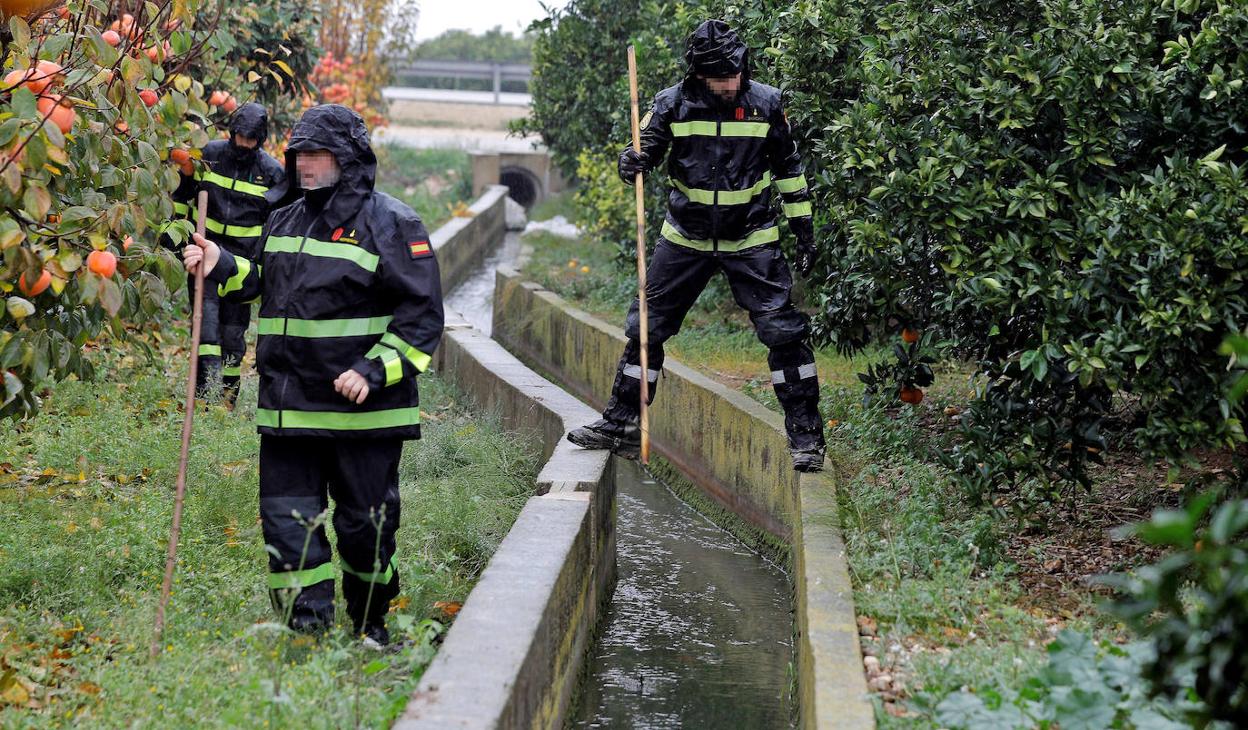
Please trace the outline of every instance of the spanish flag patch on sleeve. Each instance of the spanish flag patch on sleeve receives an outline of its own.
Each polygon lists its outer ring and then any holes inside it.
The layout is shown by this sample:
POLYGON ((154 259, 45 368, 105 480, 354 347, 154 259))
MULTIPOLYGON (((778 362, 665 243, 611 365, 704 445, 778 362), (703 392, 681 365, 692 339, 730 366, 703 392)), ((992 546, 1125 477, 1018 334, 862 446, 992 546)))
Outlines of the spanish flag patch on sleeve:
POLYGON ((432 251, 429 241, 417 241, 409 243, 409 248, 410 254, 413 259, 432 254, 432 251))

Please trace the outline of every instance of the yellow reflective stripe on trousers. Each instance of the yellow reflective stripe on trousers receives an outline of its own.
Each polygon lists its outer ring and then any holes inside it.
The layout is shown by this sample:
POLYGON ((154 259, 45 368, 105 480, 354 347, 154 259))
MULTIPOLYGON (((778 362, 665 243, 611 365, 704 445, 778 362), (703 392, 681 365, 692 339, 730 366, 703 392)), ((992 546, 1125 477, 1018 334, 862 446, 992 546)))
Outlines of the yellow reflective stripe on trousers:
POLYGON ((321 582, 335 579, 335 574, 332 563, 326 563, 319 566, 307 569, 269 574, 268 581, 270 589, 276 590, 309 587, 321 582))
POLYGON ((769 132, 770 124, 766 122, 710 121, 691 121, 671 123, 671 132, 674 137, 705 136, 746 137, 765 138, 769 132))
POLYGON ((790 194, 798 192, 808 187, 807 181, 804 174, 797 177, 779 179, 775 181, 776 187, 781 193, 790 194))
POLYGON ((286 318, 260 318, 258 322, 258 335, 281 335, 293 337, 312 338, 352 337, 382 334, 393 319, 390 315, 381 317, 320 320, 313 320, 286 318))
POLYGON ((241 377, 242 371, 241 366, 228 366, 222 368, 222 375, 228 377, 241 377))
POLYGON ((320 257, 341 259, 351 261, 370 272, 375 272, 379 263, 379 255, 368 252, 356 244, 351 244, 321 241, 310 238, 306 240, 299 237, 285 236, 270 236, 265 245, 265 253, 299 253, 320 257))
POLYGON ((665 221, 661 230, 661 235, 670 242, 704 251, 734 252, 769 243, 779 241, 779 229, 775 226, 757 231, 740 240, 731 240, 719 239, 717 248, 713 240, 690 239, 684 236, 669 222, 665 221))
POLYGON ((727 190, 715 191, 689 187, 680 181, 673 178, 672 182, 691 202, 708 205, 720 204, 725 205, 734 205, 748 203, 764 192, 771 183, 771 172, 765 172, 762 179, 749 188, 740 190, 727 190))
POLYGON ((268 187, 232 178, 210 171, 204 171, 196 174, 196 179, 216 185, 225 189, 262 197, 269 191, 268 187))
POLYGON ((344 573, 349 574, 363 581, 378 584, 389 584, 392 579, 396 569, 392 558, 386 569, 381 572, 377 572, 365 573, 356 571, 349 566, 345 560, 340 560, 341 567, 344 573))
POLYGON ((226 225, 208 216, 205 221, 205 228, 210 231, 226 235, 237 238, 259 237, 263 231, 263 225, 243 227, 245 226, 226 225))
POLYGON ((233 292, 241 290, 245 280, 251 271, 252 264, 248 259, 236 256, 235 259, 237 270, 236 274, 232 276, 223 284, 218 287, 219 296, 225 296, 233 292))
POLYGON ((220 345, 210 344, 200 344, 198 348, 198 356, 202 357, 209 356, 221 356, 222 352, 220 345))
POLYGON ((797 203, 785 203, 781 205, 785 216, 789 218, 811 216, 813 212, 811 201, 805 201, 797 203))
POLYGON ((431 356, 410 345, 392 333, 387 332, 378 343, 392 348, 402 355, 420 372, 426 372, 431 362, 431 356))
POLYGON ((401 427, 420 424, 419 407, 412 407, 368 412, 340 412, 256 409, 256 424, 262 427, 343 431, 354 431, 401 427))

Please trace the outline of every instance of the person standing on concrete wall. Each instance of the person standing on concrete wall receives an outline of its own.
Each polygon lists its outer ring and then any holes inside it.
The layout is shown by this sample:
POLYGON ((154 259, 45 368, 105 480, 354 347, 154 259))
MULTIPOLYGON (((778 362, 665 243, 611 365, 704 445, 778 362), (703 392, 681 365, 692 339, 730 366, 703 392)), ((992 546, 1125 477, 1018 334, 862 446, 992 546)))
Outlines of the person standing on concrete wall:
POLYGON ((294 630, 316 632, 334 624, 335 571, 323 522, 331 496, 336 504, 333 516, 347 609, 356 632, 377 646, 389 642, 385 619, 390 600, 399 594, 399 576, 394 560, 400 513, 398 468, 404 440, 421 437, 417 375, 427 369, 443 332, 444 313, 438 266, 423 222, 411 208, 374 188, 377 161, 362 117, 344 106, 323 104, 307 111, 296 125, 286 154, 288 182, 269 193, 274 200, 285 199, 290 187, 302 198, 272 213, 265 226, 255 259, 238 256, 200 236, 183 253, 188 272, 202 266, 226 302, 261 299, 257 353, 259 389, 256 419, 260 435, 260 512, 269 555, 269 586, 275 606, 294 630))
MULTIPOLYGON (((629 146, 620 155, 618 168, 621 179, 632 185, 638 172, 647 173, 659 166, 667 154, 671 186, 666 218, 647 273, 649 393, 652 400, 664 357, 663 343, 678 332, 685 316, 715 272, 724 271, 737 304, 747 310, 760 340, 768 347, 771 379, 782 408, 794 467, 798 471, 821 471, 825 446, 818 404, 819 392, 809 319, 791 302, 792 275, 779 245, 780 233, 771 195, 772 186, 780 193, 783 211, 797 240, 796 268, 804 277, 812 270, 816 256, 811 202, 803 167, 777 88, 751 80, 748 48, 725 22, 711 19, 701 24, 688 40, 686 58, 690 67, 684 81, 659 93, 642 121, 641 154, 629 146)), ((589 449, 608 449, 630 460, 639 455, 640 366, 639 307, 635 300, 626 321, 627 342, 603 419, 568 433, 570 442, 589 449)))

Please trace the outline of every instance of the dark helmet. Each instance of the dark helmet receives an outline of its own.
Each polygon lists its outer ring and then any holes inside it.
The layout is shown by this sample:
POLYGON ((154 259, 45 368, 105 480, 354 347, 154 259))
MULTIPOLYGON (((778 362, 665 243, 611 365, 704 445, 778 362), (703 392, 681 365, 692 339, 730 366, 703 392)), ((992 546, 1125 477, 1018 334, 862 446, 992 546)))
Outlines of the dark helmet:
POLYGON ((230 119, 229 128, 232 140, 234 135, 258 140, 259 146, 263 146, 269 134, 267 110, 261 105, 253 102, 249 102, 239 107, 230 119))
POLYGON ((692 72, 707 77, 725 77, 747 72, 748 68, 748 48, 728 24, 720 20, 706 20, 689 36, 685 57, 692 72))

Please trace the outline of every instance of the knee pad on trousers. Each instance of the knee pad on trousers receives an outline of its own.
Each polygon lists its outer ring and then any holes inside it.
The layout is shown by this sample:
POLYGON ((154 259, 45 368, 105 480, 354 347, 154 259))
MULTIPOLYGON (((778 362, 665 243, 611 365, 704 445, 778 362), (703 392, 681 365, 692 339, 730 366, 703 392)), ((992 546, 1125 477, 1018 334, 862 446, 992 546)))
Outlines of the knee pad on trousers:
POLYGON ((751 315, 759 340, 765 345, 770 348, 806 340, 811 335, 810 318, 791 304, 783 308, 751 315))

